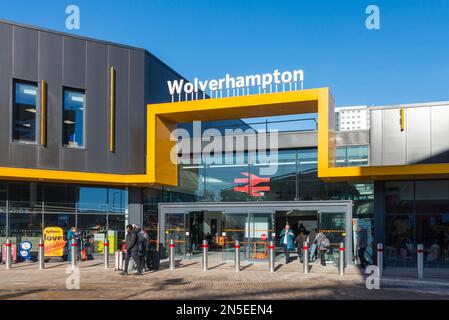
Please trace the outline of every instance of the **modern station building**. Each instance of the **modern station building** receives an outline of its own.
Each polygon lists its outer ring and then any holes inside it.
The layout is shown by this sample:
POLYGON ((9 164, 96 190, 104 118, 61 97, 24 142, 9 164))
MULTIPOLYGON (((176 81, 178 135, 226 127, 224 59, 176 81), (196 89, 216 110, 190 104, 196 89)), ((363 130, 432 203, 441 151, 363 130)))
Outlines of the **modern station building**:
MULTIPOLYGON (((345 242, 347 262, 353 262, 358 226, 367 228, 370 244, 384 243, 386 264, 400 266, 414 266, 417 244, 425 244, 426 267, 448 267, 449 209, 449 102, 444 102, 356 108, 345 113, 345 121, 335 112, 333 99, 329 88, 294 90, 217 98, 208 93, 203 100, 181 96, 174 103, 166 83, 183 77, 145 50, 51 31, 4 21, 0 22, 0 203, 0 242, 10 239, 17 244, 28 239, 35 247, 47 227, 60 227, 66 234, 71 227, 94 240, 94 251, 101 252, 106 234, 111 244, 110 252, 117 250, 124 237, 126 223, 140 224, 149 233, 152 247, 164 257, 168 241, 175 240, 177 256, 189 257, 199 253, 202 240, 208 239, 211 251, 227 259, 232 258, 234 240, 242 242, 242 259, 257 261, 267 260, 267 241, 274 240, 279 248, 279 233, 287 222, 296 234, 301 223, 307 230, 316 229, 325 233, 332 240, 327 259, 332 261, 338 253, 338 243, 345 242), (211 163, 199 147, 187 156, 201 160, 189 164, 170 161, 170 152, 175 144, 170 138, 173 128, 184 128, 191 133, 193 121, 202 121, 204 130, 214 128, 221 132, 230 129, 253 130, 255 134, 269 128, 279 129, 276 172, 267 175, 262 168, 274 164, 261 161, 256 150, 248 145, 243 154, 244 163, 235 163, 236 154, 224 155, 221 164, 211 163), (353 126, 352 115, 358 121, 363 125, 353 126)), ((366 259, 374 253, 370 247, 366 259)))

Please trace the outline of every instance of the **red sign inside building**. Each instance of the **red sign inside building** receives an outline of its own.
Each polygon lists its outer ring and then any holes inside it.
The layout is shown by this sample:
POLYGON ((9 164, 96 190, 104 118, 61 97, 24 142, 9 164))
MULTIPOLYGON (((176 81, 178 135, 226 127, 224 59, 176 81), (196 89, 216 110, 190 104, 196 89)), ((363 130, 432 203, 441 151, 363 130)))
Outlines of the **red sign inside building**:
POLYGON ((265 183, 270 183, 270 177, 262 178, 257 176, 253 174, 249 174, 248 172, 241 172, 242 175, 247 178, 235 178, 234 181, 235 184, 245 184, 242 186, 238 186, 234 187, 234 191, 239 192, 243 192, 255 197, 259 197, 263 196, 263 192, 270 192, 270 185, 259 185, 265 183))

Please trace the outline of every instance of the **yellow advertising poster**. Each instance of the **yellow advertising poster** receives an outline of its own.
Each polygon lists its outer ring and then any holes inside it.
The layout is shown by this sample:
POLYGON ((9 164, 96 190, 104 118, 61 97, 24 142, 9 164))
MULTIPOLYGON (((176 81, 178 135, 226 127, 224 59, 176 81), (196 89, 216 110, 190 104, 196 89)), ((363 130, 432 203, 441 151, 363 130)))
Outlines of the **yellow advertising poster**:
POLYGON ((58 257, 63 256, 63 251, 65 246, 67 242, 63 239, 63 229, 59 227, 48 227, 44 229, 44 256, 49 257, 58 257))

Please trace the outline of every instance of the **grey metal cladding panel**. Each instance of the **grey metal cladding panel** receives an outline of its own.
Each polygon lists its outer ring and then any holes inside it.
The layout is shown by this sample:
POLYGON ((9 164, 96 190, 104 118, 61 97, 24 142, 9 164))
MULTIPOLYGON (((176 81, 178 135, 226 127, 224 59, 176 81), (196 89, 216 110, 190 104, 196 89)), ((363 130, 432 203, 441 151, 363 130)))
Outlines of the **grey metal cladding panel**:
POLYGON ((175 73, 166 66, 152 56, 149 56, 149 76, 148 80, 149 92, 149 99, 148 103, 155 103, 172 102, 171 97, 167 85, 167 81, 170 80, 181 79, 181 77, 175 73))
POLYGON ((12 26, 4 23, 0 23, 0 41, 1 45, 0 56, 0 73, 6 73, 11 76, 12 70, 12 32, 12 26))
POLYGON ((10 163, 10 141, 11 135, 10 120, 10 116, 12 84, 11 78, 12 68, 12 27, 6 24, 0 23, 0 41, 1 45, 0 54, 0 126, 0 166, 8 166, 10 163))
POLYGON ((61 138, 62 126, 62 52, 63 41, 61 36, 45 32, 39 32, 39 79, 45 80, 47 84, 47 146, 39 148, 38 163, 39 168, 50 169, 60 169, 60 164, 61 152, 60 147, 62 142, 61 138))
POLYGON ((449 105, 445 106, 435 106, 431 108, 431 161, 435 163, 449 163, 449 105))
POLYGON ((21 168, 37 168, 37 152, 38 146, 34 144, 25 144, 13 143, 11 147, 12 155, 12 166, 21 168))
POLYGON ((370 165, 374 166, 383 164, 382 161, 382 110, 372 110, 370 113, 370 148, 369 153, 370 165))
POLYGON ((129 129, 128 143, 129 147, 128 158, 129 171, 133 173, 145 173, 145 166, 146 152, 145 148, 146 136, 146 116, 145 93, 145 53, 138 51, 130 50, 130 68, 129 91, 129 121, 128 119, 129 129))
POLYGON ((69 37, 63 37, 63 82, 64 86, 76 88, 85 88, 86 59, 86 42, 87 41, 69 37))
POLYGON ((37 81, 38 73, 38 31, 20 27, 14 25, 13 30, 13 77, 20 79, 27 80, 37 81))
POLYGON ((349 131, 337 132, 336 135, 336 142, 337 146, 341 146, 362 145, 368 145, 369 143, 369 130, 359 130, 357 131, 349 131))
POLYGON ((108 55, 108 50, 106 45, 93 42, 87 42, 87 75, 86 83, 87 87, 86 96, 86 141, 88 150, 86 153, 86 170, 90 172, 108 172, 107 159, 107 155, 109 151, 109 120, 108 116, 109 102, 109 97, 108 92, 109 82, 108 63, 107 59, 108 55))
POLYGON ((109 56, 109 64, 114 66, 116 73, 116 95, 115 104, 116 108, 115 123, 115 153, 108 153, 108 170, 117 173, 127 173, 128 163, 128 136, 129 130, 128 121, 129 101, 128 103, 129 75, 129 50, 117 47, 108 46, 109 56))
POLYGON ((420 108, 406 108, 406 114, 405 131, 407 136, 406 140, 407 144, 407 164, 429 163, 431 151, 430 144, 430 108, 426 107, 420 108))
POLYGON ((401 132, 400 121, 400 109, 391 109, 387 110, 382 110, 382 165, 402 165, 406 163, 406 153, 405 130, 401 132))
POLYGON ((318 143, 317 136, 317 132, 297 132, 289 133, 285 132, 285 133, 280 132, 278 135, 278 148, 281 149, 294 148, 317 147, 318 143))
POLYGON ((83 149, 71 148, 63 147, 62 150, 62 160, 63 170, 72 171, 86 171, 85 168, 85 150, 83 149))

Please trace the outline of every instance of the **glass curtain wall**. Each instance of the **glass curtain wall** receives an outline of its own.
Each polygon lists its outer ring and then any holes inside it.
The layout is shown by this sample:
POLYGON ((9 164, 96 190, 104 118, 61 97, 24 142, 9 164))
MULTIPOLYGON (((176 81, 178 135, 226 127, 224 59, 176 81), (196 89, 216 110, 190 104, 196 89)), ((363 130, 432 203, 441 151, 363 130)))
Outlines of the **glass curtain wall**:
MULTIPOLYGON (((107 234, 110 245, 109 250, 110 254, 117 250, 125 236, 125 225, 127 218, 127 193, 126 189, 105 188, 57 184, 43 184, 24 182, 6 182, 0 184, 0 242, 5 243, 8 236, 14 244, 18 244, 24 241, 30 241, 32 245, 31 251, 34 256, 37 252, 39 239, 42 238, 45 228, 50 227, 57 227, 62 228, 65 242, 67 239, 67 233, 74 226, 79 234, 79 245, 93 256, 104 252, 104 241, 107 234)), ((66 256, 67 245, 64 250, 66 256)))
POLYGON ((449 180, 434 180, 432 181, 391 181, 385 183, 385 233, 386 239, 385 256, 387 264, 395 266, 416 266, 416 249, 418 244, 424 244, 424 259, 426 267, 449 267, 448 249, 449 245, 449 180))

